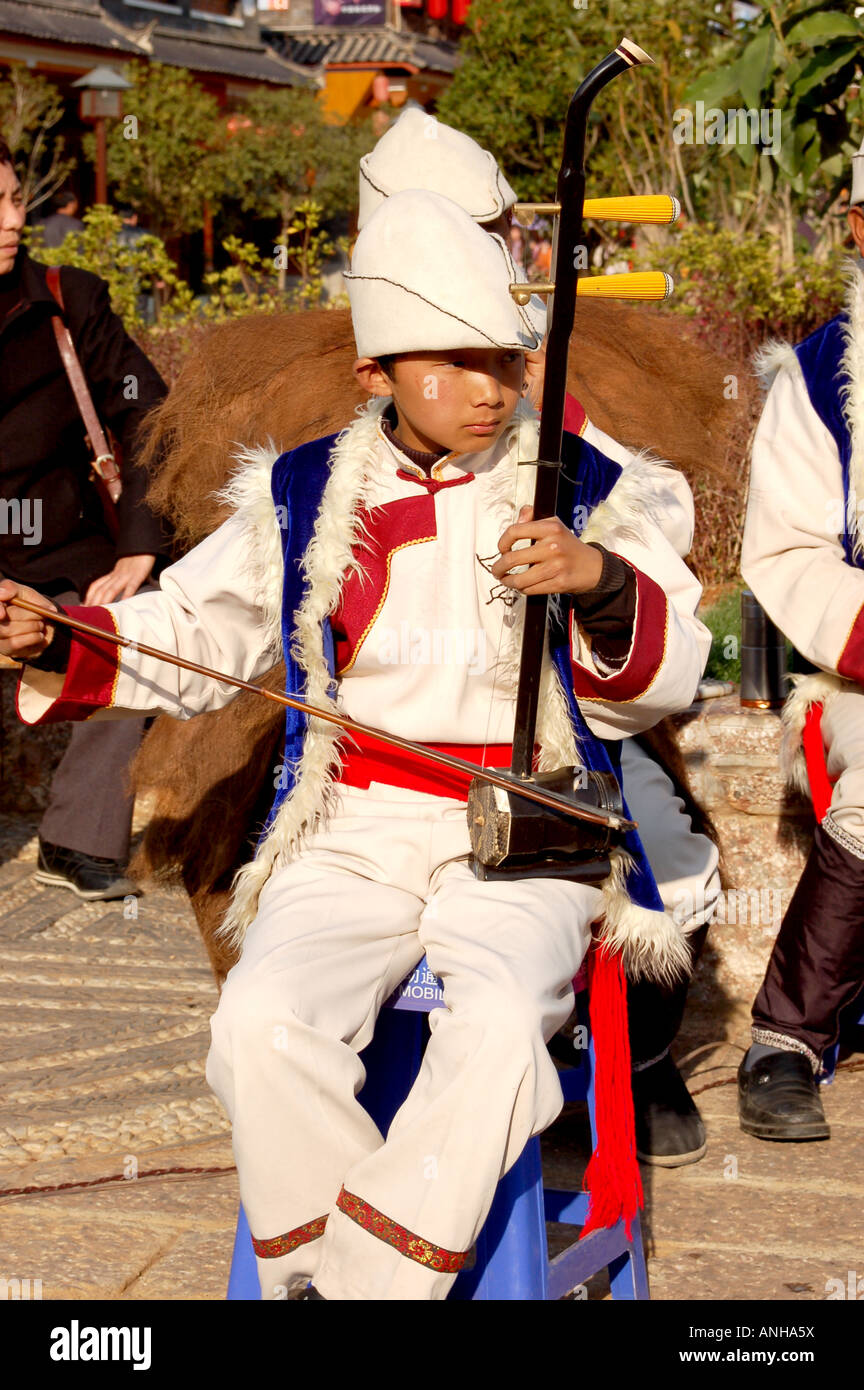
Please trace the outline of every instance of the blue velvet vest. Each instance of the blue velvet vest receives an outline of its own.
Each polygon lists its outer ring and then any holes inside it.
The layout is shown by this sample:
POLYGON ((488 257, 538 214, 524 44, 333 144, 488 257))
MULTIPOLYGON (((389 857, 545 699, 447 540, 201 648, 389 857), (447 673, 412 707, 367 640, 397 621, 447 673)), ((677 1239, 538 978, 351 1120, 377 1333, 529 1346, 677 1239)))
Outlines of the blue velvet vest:
MULTIPOLYGON (((844 383, 843 355, 845 350, 845 334, 848 329, 848 316, 843 312, 808 337, 794 349, 800 365, 811 404, 836 443, 841 464, 844 494, 844 517, 847 513, 849 496, 851 440, 848 422, 842 407, 841 389, 844 383)), ((864 568, 864 557, 854 555, 852 548, 854 536, 848 525, 843 528, 842 539, 846 562, 864 568)))
MULTIPOLYGON (((300 565, 311 539, 330 471, 330 455, 337 435, 330 435, 282 454, 273 466, 271 489, 275 507, 280 509, 284 570, 282 629, 286 668, 286 690, 303 699, 305 676, 292 655, 295 637, 295 613, 304 596, 305 585, 300 565)), ((621 467, 577 436, 565 434, 562 475, 559 490, 559 516, 578 534, 589 512, 608 496, 621 474, 621 467)), ((593 770, 620 773, 620 748, 616 741, 605 742, 590 732, 573 693, 566 605, 562 604, 559 618, 550 631, 550 651, 568 699, 570 713, 579 746, 587 766, 593 770)), ((292 770, 300 761, 308 719, 303 713, 287 708, 284 762, 287 774, 281 781, 264 829, 265 836, 283 802, 291 793, 294 783, 292 770)), ((634 860, 627 887, 632 899, 644 907, 659 910, 663 907, 637 831, 628 833, 625 843, 634 860)), ((329 620, 323 622, 323 650, 335 683, 334 641, 329 620)))

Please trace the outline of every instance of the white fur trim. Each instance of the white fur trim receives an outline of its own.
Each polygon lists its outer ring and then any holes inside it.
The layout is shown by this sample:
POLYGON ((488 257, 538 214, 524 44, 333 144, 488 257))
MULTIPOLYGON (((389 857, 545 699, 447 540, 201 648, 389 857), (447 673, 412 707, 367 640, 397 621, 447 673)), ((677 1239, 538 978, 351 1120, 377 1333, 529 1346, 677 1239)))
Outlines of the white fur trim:
POLYGON ((864 543, 858 529, 858 500, 864 498, 864 277, 853 261, 849 268, 845 308, 849 317, 843 333, 845 346, 842 359, 840 392, 843 412, 850 434, 849 491, 847 506, 847 525, 853 534, 853 553, 859 559, 864 553, 864 543))
MULTIPOLYGON (((379 418, 389 401, 384 398, 369 403, 355 422, 338 436, 331 454, 331 468, 311 541, 303 558, 302 570, 308 588, 295 616, 296 638, 292 654, 306 675, 305 699, 311 704, 336 710, 331 694, 332 680, 323 651, 322 622, 338 601, 342 583, 353 564, 352 549, 360 540, 360 526, 355 513, 363 508, 376 465, 379 418)), ((338 727, 313 718, 309 723, 292 793, 282 804, 253 861, 241 868, 235 878, 233 898, 219 933, 238 948, 256 912, 260 892, 270 876, 277 856, 295 854, 305 834, 332 810, 334 778, 340 762, 337 749, 338 727)))
POLYGON ((689 974, 693 962, 685 934, 672 915, 663 911, 644 908, 633 902, 626 890, 625 879, 632 857, 625 851, 619 850, 612 853, 612 872, 602 885, 604 917, 599 939, 612 951, 621 953, 623 967, 627 977, 634 980, 644 978, 670 985, 689 974))
POLYGON ((231 507, 243 523, 247 560, 255 581, 256 599, 263 611, 267 649, 281 655, 282 619, 282 594, 284 570, 279 526, 271 491, 271 478, 273 466, 280 453, 271 439, 266 444, 251 448, 240 447, 234 456, 240 466, 217 496, 219 500, 231 507))
POLYGON ((632 461, 622 469, 621 475, 609 494, 591 513, 582 535, 583 541, 600 543, 612 548, 618 539, 638 539, 641 532, 641 522, 647 517, 662 527, 664 509, 662 499, 664 492, 667 497, 672 488, 667 479, 676 471, 668 461, 658 458, 646 449, 632 456, 632 461))
POLYGON ((752 363, 754 372, 760 380, 763 389, 767 390, 781 369, 800 372, 800 366, 793 346, 782 340, 775 339, 768 342, 758 349, 753 356, 752 363))

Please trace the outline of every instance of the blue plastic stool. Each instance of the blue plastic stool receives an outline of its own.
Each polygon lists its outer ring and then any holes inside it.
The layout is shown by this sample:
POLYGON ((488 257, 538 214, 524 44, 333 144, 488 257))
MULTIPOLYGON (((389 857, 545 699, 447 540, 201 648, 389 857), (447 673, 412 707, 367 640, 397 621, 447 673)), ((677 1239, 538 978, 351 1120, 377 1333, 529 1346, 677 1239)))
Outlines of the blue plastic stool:
MULTIPOLYGON (((575 1242, 550 1261, 546 1242, 546 1221, 581 1227, 587 1217, 588 1194, 543 1188, 539 1138, 531 1139, 514 1167, 500 1180, 490 1211, 476 1243, 474 1267, 460 1272, 448 1297, 458 1300, 511 1301, 557 1300, 585 1283, 590 1276, 607 1267, 613 1299, 646 1299, 650 1297, 638 1214, 633 1220, 628 1241, 623 1221, 575 1242)), ((362 1054, 368 1077, 359 1098, 383 1133, 409 1092, 419 1068, 428 1034, 424 1015, 444 1003, 441 986, 423 960, 380 1013, 373 1040, 362 1054)), ((240 1207, 227 1295, 228 1300, 260 1300, 260 1288, 248 1224, 240 1207)), ((589 1046, 581 1051, 579 1064, 559 1075, 566 1101, 587 1100, 593 1145, 596 1141, 593 1076, 594 1055, 589 1033, 589 1046)), ((586 1011, 580 1020, 587 1025, 586 1011)))

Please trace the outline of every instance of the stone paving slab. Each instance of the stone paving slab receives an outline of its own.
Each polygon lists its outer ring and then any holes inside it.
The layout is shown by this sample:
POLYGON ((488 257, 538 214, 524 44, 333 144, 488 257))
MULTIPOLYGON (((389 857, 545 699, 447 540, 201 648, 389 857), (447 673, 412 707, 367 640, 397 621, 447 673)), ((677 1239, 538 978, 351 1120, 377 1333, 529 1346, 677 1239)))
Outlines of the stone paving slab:
MULTIPOLYGON (((731 1253, 715 1248, 710 1250, 668 1245, 648 1261, 651 1296, 654 1300, 714 1301, 721 1297, 724 1302, 751 1301, 770 1303, 780 1300, 804 1303, 826 1299, 833 1286, 827 1284, 826 1263, 797 1257, 790 1259, 774 1254, 767 1260, 762 1251, 739 1250, 731 1253)), ((757 1328, 772 1321, 770 1305, 763 1310, 751 1309, 739 1321, 757 1328)), ((717 1310, 718 1326, 730 1324, 721 1307, 717 1310)))
POLYGON ((188 1231, 179 1236, 170 1250, 158 1259, 127 1288, 123 1296, 130 1300, 203 1300, 224 1299, 229 1277, 233 1240, 226 1241, 223 1234, 210 1234, 188 1231))
POLYGON ((137 1156, 139 1177, 124 1177, 132 1171, 124 1154, 93 1155, 55 1161, 44 1159, 0 1174, 0 1190, 32 1184, 47 1188, 114 1175, 119 1181, 106 1185, 0 1199, 0 1278, 41 1278, 43 1299, 207 1298, 219 1300, 225 1297, 238 1204, 237 1182, 229 1140, 223 1138, 185 1145, 148 1149, 137 1156), (221 1173, 146 1177, 147 1170, 179 1167, 228 1169, 221 1173), (91 1237, 84 1252, 75 1242, 79 1230, 91 1237))
POLYGON ((170 1250, 176 1238, 173 1234, 134 1224, 118 1232, 107 1231, 104 1219, 49 1212, 42 1206, 37 1210, 18 1210, 3 1213, 0 1277, 8 1281, 14 1279, 41 1279, 43 1300, 65 1299, 80 1300, 123 1297, 126 1291, 153 1263, 170 1250))

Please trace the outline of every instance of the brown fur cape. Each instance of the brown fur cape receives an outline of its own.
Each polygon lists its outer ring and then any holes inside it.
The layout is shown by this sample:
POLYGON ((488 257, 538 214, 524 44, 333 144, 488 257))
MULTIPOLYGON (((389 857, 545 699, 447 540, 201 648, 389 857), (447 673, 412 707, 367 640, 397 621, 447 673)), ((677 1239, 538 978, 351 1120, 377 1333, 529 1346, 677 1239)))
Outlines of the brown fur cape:
MULTIPOLYGON (((173 523, 180 550, 196 545, 226 517, 215 495, 233 472, 235 448, 271 442, 282 451, 345 427, 364 398, 351 373, 355 350, 348 311, 313 311, 275 316, 255 315, 214 327, 182 371, 170 394, 151 415, 144 457, 154 473, 150 502, 173 523)), ((259 697, 243 692, 228 708, 183 723, 162 715, 146 737, 132 770, 134 790, 150 799, 151 817, 131 870, 139 881, 157 879, 182 883, 188 890, 216 976, 222 979, 235 958, 215 933, 225 911, 235 870, 250 856, 273 795, 282 731, 282 711, 259 697)), ((724 399, 724 382, 735 366, 690 339, 672 316, 628 305, 580 302, 570 353, 569 385, 594 423, 627 446, 651 449, 693 478, 724 479, 728 433, 748 405, 724 399)), ((666 722, 649 736, 651 744, 676 771, 678 784, 686 781, 670 724, 666 722)), ((266 683, 282 689, 283 666, 271 670, 266 683)), ((688 797, 695 824, 706 829, 706 818, 688 797)))

